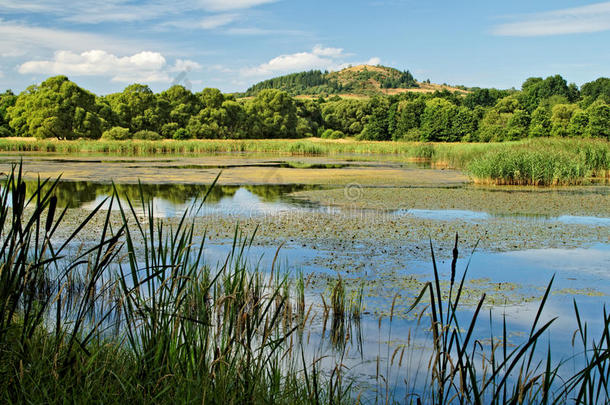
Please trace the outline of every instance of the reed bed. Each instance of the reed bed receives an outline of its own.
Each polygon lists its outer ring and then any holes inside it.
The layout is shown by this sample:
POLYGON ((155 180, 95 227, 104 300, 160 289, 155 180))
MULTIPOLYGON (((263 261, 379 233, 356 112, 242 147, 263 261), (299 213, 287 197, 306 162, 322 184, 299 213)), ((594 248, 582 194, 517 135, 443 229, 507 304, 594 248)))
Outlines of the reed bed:
POLYGON ((430 161, 433 167, 447 167, 466 171, 476 183, 502 185, 533 185, 550 186, 583 184, 594 179, 610 179, 610 143, 602 140, 574 139, 556 139, 534 139, 514 142, 494 143, 442 143, 339 141, 316 139, 286 140, 282 139, 252 140, 237 140, 137 141, 78 140, 74 141, 0 139, 0 152, 29 152, 71 154, 104 154, 124 156, 193 155, 221 153, 268 153, 291 156, 317 156, 358 155, 364 158, 369 155, 386 156, 397 159, 430 161))
POLYGON ((472 157, 465 167, 467 171, 477 183, 503 185, 559 186, 583 184, 595 180, 604 180, 610 178, 610 143, 601 141, 553 141, 547 140, 513 145, 509 147, 501 147, 482 153, 477 157, 472 157))
MULTIPOLYGON (((247 264, 246 253, 255 236, 246 237, 236 228, 231 252, 220 267, 212 270, 204 261, 205 235, 196 235, 188 211, 173 229, 154 217, 152 204, 142 190, 140 203, 147 215, 138 215, 131 200, 123 206, 115 193, 110 202, 118 204, 123 221, 117 228, 99 206, 63 241, 54 236, 67 211, 58 209, 54 191, 57 181, 38 181, 34 191, 28 191, 19 166, 8 175, 0 194, 0 398, 5 403, 62 403, 66 402, 141 403, 381 403, 490 404, 513 403, 602 403, 610 401, 610 317, 604 310, 602 335, 593 339, 575 304, 574 359, 554 359, 549 347, 540 357, 542 342, 554 321, 542 322, 541 316, 553 285, 550 281, 528 335, 514 347, 509 344, 506 322, 498 336, 490 335, 492 346, 485 346, 475 338, 486 297, 482 296, 467 322, 460 321, 461 298, 468 267, 460 275, 457 270, 458 236, 453 250, 449 291, 442 291, 439 271, 431 244, 433 278, 411 302, 410 311, 417 311, 419 320, 413 331, 429 338, 427 363, 399 382, 396 370, 415 357, 405 351, 424 353, 417 345, 378 349, 376 387, 363 391, 347 375, 344 359, 349 342, 363 338, 351 328, 363 318, 363 286, 350 296, 341 278, 331 286, 328 306, 324 298, 324 324, 331 319, 330 349, 336 362, 324 369, 323 361, 329 355, 322 341, 312 357, 303 333, 311 324, 311 308, 306 301, 306 281, 301 273, 294 280, 277 269, 274 261, 269 272, 247 264), (74 249, 74 239, 95 215, 106 215, 97 243, 74 249), (566 374, 562 369, 566 363, 582 365, 566 374), (406 396, 398 396, 396 386, 406 384, 406 396)), ((392 303, 387 340, 391 340, 397 296, 392 303)), ((202 197, 190 212, 200 209, 207 196, 202 197)))

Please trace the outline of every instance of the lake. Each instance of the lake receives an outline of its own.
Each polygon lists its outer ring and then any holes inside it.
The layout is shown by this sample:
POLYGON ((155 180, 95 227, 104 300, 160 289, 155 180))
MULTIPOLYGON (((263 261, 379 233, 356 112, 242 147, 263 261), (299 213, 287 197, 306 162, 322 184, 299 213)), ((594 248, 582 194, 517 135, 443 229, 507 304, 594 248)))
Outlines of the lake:
MULTIPOLYGON (((544 338, 559 356, 570 356, 572 335, 575 330, 573 302, 578 304, 583 321, 588 323, 593 334, 602 328, 600 315, 610 293, 610 187, 606 185, 557 188, 506 187, 479 187, 472 185, 464 174, 453 170, 432 169, 429 164, 380 156, 282 157, 253 154, 221 154, 195 157, 115 158, 104 156, 58 156, 50 155, 26 155, 23 160, 30 190, 38 173, 43 178, 63 175, 57 191, 60 206, 70 208, 68 218, 75 222, 99 205, 105 210, 115 187, 124 206, 128 200, 138 201, 140 190, 151 200, 156 217, 174 225, 187 210, 193 216, 200 239, 207 231, 205 261, 213 267, 223 262, 231 250, 236 226, 247 235, 256 232, 253 245, 247 250, 247 261, 264 271, 269 271, 274 260, 293 277, 302 272, 307 280, 306 297, 313 310, 307 347, 311 355, 323 350, 329 370, 339 358, 366 396, 379 386, 379 367, 385 371, 397 397, 425 383, 415 371, 425 363, 431 338, 410 306, 427 281, 433 281, 432 243, 444 289, 448 287, 455 234, 459 234, 458 277, 469 264, 460 316, 467 323, 482 293, 488 296, 475 335, 481 342, 501 334, 503 317, 507 320, 510 344, 517 344, 526 336, 548 282, 555 276, 551 294, 541 318, 545 321, 558 317, 544 338), (341 351, 330 343, 323 315, 331 288, 340 276, 349 296, 361 291, 363 298, 363 314, 357 325, 350 323, 351 337, 341 351), (420 357, 399 367, 390 354, 408 346, 411 355, 420 357), (219 174, 218 184, 210 190, 210 185, 219 174), (410 334, 419 327, 420 335, 410 334)), ((0 157, 0 171, 6 172, 21 158, 7 153, 0 157)), ((81 242, 97 237, 93 226, 81 242)), ((135 203, 136 212, 141 216, 143 210, 135 203)))

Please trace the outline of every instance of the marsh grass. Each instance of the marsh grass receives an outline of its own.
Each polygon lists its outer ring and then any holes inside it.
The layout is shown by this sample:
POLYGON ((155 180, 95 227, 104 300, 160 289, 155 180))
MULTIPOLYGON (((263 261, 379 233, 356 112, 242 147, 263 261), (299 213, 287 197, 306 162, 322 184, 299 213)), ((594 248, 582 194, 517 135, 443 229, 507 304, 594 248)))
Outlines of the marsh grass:
POLYGON ((594 179, 608 179, 610 175, 610 143, 602 140, 576 139, 536 139, 499 143, 427 143, 405 142, 338 141, 315 139, 287 140, 280 139, 254 140, 228 140, 146 141, 132 140, 128 141, 86 140, 73 141, 0 139, 0 152, 52 152, 60 154, 105 154, 127 156, 189 155, 221 153, 269 153, 293 156, 375 155, 383 155, 401 159, 430 161, 433 167, 447 167, 466 171, 476 183, 503 185, 570 185, 581 184, 594 179))
MULTIPOLYGON (((125 207, 113 196, 111 203, 117 202, 123 219, 119 229, 112 229, 108 213, 97 244, 73 255, 69 244, 101 207, 97 207, 67 240, 57 243, 53 237, 66 212, 56 212, 55 183, 40 182, 30 199, 19 168, 9 175, 2 190, 0 209, 1 230, 0 351, 0 396, 3 402, 56 403, 69 398, 70 402, 139 403, 225 403, 309 403, 307 388, 302 385, 300 358, 288 354, 293 350, 291 336, 300 324, 292 317, 287 276, 277 271, 270 276, 261 271, 250 270, 243 254, 253 241, 236 232, 232 251, 220 269, 212 271, 203 261, 204 236, 198 239, 186 213, 177 227, 169 228, 154 218, 151 201, 141 194, 146 216, 137 215, 130 199, 125 207)), ((326 399, 325 378, 317 377, 315 398, 326 399)))
POLYGON ((465 166, 469 174, 474 178, 476 183, 502 185, 522 185, 545 186, 570 185, 582 184, 595 179, 607 179, 610 175, 610 143, 601 141, 578 141, 574 140, 566 141, 545 140, 513 146, 509 148, 503 147, 477 155, 475 151, 465 166))
MULTIPOLYGON (((479 341, 481 311, 487 297, 483 295, 464 323, 462 298, 468 266, 460 275, 457 268, 458 242, 457 234, 451 265, 449 293, 444 293, 431 243, 433 281, 427 283, 409 307, 418 312, 417 323, 404 344, 393 349, 381 344, 382 321, 379 317, 379 346, 373 395, 357 390, 345 364, 349 341, 353 341, 352 325, 362 318, 362 287, 351 298, 340 278, 332 285, 328 304, 322 295, 324 324, 331 315, 330 339, 335 355, 331 366, 322 365, 328 356, 321 341, 313 356, 303 343, 302 332, 311 320, 305 297, 306 281, 301 273, 295 281, 275 267, 275 257, 270 273, 249 265, 245 255, 255 236, 247 237, 236 228, 231 252, 220 267, 212 270, 204 262, 205 235, 196 235, 189 214, 200 209, 206 197, 201 198, 173 228, 154 218, 152 203, 141 189, 140 198, 145 215, 137 214, 132 201, 121 204, 116 193, 109 201, 117 204, 123 221, 113 227, 107 212, 96 243, 76 250, 71 247, 80 231, 100 212, 103 202, 63 241, 54 236, 67 211, 58 211, 54 190, 58 181, 39 181, 32 193, 22 179, 21 167, 15 167, 7 177, 0 195, 0 399, 5 403, 101 402, 106 403, 334 403, 375 402, 500 404, 505 403, 607 403, 610 398, 610 317, 604 310, 602 334, 594 340, 575 303, 574 358, 556 359, 543 341, 554 321, 541 322, 553 281, 549 283, 528 333, 522 343, 509 344, 506 318, 498 336, 490 326, 490 347, 479 341), (431 353, 425 365, 412 370, 401 382, 398 370, 425 353, 431 353), (431 340, 426 350, 413 343, 418 333, 431 340), (406 397, 397 395, 398 384, 406 385, 406 397), (565 364, 580 365, 565 373, 565 364)), ((393 338, 394 308, 401 297, 395 295, 389 317, 388 342, 393 338)))

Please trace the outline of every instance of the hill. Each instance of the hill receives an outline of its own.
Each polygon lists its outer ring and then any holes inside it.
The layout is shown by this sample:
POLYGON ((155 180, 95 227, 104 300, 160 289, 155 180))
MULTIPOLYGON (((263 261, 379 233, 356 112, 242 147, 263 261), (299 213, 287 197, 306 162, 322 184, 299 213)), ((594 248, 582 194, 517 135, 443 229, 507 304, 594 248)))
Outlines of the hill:
POLYGON ((417 82, 409 71, 405 71, 383 66, 358 65, 349 67, 339 71, 333 72, 314 70, 299 73, 295 73, 263 81, 252 86, 246 91, 245 96, 253 96, 265 89, 279 89, 287 92, 293 96, 317 96, 321 95, 368 96, 379 94, 395 94, 405 92, 431 92, 444 90, 464 92, 464 90, 444 85, 417 82))

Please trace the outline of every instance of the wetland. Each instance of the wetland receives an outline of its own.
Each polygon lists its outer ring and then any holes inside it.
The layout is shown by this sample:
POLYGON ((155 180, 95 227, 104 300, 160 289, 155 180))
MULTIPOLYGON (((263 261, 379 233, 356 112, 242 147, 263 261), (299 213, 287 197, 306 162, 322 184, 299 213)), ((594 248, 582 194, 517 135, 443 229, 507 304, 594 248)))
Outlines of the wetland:
MULTIPOLYGON (((55 191, 59 207, 67 207, 64 225, 56 230, 55 239, 67 239, 71 229, 117 190, 123 205, 132 200, 135 214, 145 219, 146 213, 139 202, 141 193, 150 199, 155 218, 172 227, 178 227, 185 211, 207 193, 206 202, 191 213, 196 241, 206 239, 203 260, 213 268, 222 265, 235 247, 236 228, 245 235, 255 235, 245 252, 245 260, 267 273, 276 265, 296 280, 301 274, 305 295, 313 313, 306 347, 310 353, 328 356, 320 363, 330 371, 337 360, 344 364, 358 391, 367 396, 379 389, 379 362, 392 374, 394 395, 403 397, 426 382, 412 377, 414 368, 423 367, 427 360, 423 355, 406 367, 397 367, 389 353, 430 344, 420 337, 416 342, 410 332, 422 319, 412 311, 411 305, 427 282, 435 280, 430 257, 433 251, 439 268, 441 296, 451 297, 451 263, 456 234, 460 234, 457 269, 469 268, 458 318, 469 319, 481 296, 486 293, 485 309, 490 315, 489 326, 475 332, 482 342, 494 327, 499 332, 503 316, 509 327, 509 344, 517 344, 526 334, 550 279, 555 278, 543 319, 560 318, 550 329, 553 348, 558 355, 570 355, 570 337, 575 330, 571 314, 574 301, 579 303, 582 319, 594 330, 604 328, 600 314, 610 292, 610 186, 602 184, 562 187, 477 186, 460 170, 434 168, 429 162, 378 155, 352 155, 325 157, 286 156, 240 153, 211 154, 207 156, 115 157, 104 155, 58 155, 50 154, 0 155, 0 172, 9 173, 12 165, 22 161, 28 191, 36 189, 37 178, 61 178, 55 191), (358 296, 360 311, 356 332, 349 323, 348 351, 339 351, 326 342, 327 328, 324 314, 339 281, 348 297, 358 296)), ((97 240, 106 220, 118 229, 123 219, 115 204, 107 217, 95 215, 73 243, 85 245, 97 240)))

